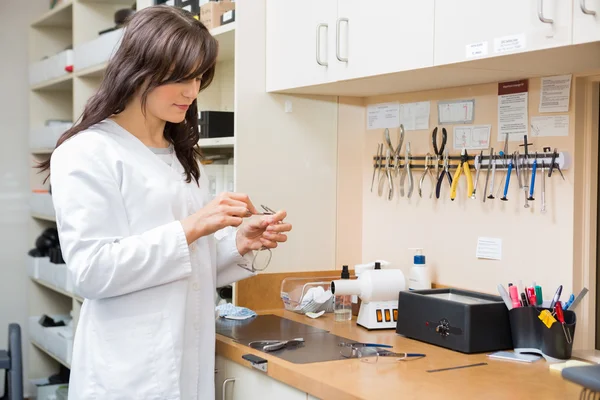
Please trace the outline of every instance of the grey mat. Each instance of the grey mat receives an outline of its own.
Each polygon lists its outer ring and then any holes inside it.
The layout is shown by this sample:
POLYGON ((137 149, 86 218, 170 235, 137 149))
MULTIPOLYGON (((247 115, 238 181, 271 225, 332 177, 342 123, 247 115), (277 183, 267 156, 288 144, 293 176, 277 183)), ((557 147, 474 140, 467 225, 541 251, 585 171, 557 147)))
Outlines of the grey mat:
POLYGON ((251 319, 243 321, 233 321, 220 318, 217 321, 217 333, 233 339, 241 344, 248 345, 251 341, 270 340, 288 340, 296 338, 303 338, 305 343, 300 346, 286 348, 276 351, 265 353, 293 363, 301 364, 339 360, 344 359, 340 354, 339 342, 353 342, 353 341, 330 333, 324 330, 273 315, 260 315, 251 319))

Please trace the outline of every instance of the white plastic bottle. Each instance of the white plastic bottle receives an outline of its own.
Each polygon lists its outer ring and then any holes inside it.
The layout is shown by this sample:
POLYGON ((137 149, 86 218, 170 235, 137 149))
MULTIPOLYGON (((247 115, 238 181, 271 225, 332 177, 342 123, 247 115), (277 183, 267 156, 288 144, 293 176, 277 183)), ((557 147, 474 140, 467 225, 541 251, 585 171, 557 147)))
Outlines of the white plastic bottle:
POLYGON ((412 249, 417 253, 414 256, 414 262, 413 266, 410 270, 409 274, 408 283, 409 290, 414 290, 431 289, 431 281, 428 267, 426 265, 426 261, 425 257, 422 253, 423 249, 421 248, 412 249))

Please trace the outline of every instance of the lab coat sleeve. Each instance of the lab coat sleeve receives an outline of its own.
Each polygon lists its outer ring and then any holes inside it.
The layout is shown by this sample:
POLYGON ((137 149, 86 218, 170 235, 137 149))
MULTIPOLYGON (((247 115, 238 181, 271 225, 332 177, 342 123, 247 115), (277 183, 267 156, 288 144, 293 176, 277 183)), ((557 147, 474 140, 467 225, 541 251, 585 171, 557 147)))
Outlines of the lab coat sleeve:
POLYGON ((56 150, 51 160, 51 173, 52 195, 63 256, 72 275, 75 288, 80 295, 87 299, 98 299, 122 295, 185 278, 191 275, 191 263, 187 241, 181 222, 174 221, 135 235, 130 234, 127 214, 117 180, 108 167, 89 152, 63 150, 62 146, 69 147, 67 142, 56 150))
POLYGON ((230 227, 221 230, 215 233, 217 264, 217 287, 222 287, 255 275, 256 273, 251 272, 253 255, 251 251, 243 256, 237 250, 236 239, 237 230, 230 227))

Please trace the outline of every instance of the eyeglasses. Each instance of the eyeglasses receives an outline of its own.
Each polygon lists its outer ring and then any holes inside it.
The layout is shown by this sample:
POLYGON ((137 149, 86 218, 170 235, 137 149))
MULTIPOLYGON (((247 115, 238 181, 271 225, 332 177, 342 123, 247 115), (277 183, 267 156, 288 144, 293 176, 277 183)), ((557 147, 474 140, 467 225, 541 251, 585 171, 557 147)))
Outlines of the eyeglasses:
MULTIPOLYGON (((254 252, 254 256, 251 265, 252 269, 246 268, 245 266, 238 264, 239 266, 248 270, 252 272, 260 271, 264 271, 269 265, 272 257, 272 253, 271 249, 263 246, 259 250, 254 252), (267 249, 267 252, 263 251, 267 249)), ((264 205, 260 205, 264 212, 260 213, 251 214, 249 211, 249 215, 274 215, 276 212, 272 209, 264 205)))
POLYGON ((357 358, 364 362, 372 364, 377 363, 381 359, 382 362, 393 362, 405 360, 411 358, 416 358, 425 357, 425 354, 415 353, 398 353, 387 350, 383 347, 391 348, 393 346, 364 343, 340 343, 341 348, 340 353, 344 358, 357 358))

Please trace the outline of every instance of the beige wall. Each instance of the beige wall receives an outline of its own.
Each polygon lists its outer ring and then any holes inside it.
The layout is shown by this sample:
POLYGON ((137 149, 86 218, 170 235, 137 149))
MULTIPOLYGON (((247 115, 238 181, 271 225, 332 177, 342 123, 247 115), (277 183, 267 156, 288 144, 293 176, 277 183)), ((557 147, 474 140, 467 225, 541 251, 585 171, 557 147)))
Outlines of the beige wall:
MULTIPOLYGON (((372 175, 372 159, 378 142, 382 141, 382 130, 366 130, 364 119, 366 109, 344 105, 348 100, 343 97, 340 101, 339 120, 356 119, 359 112, 363 115, 363 124, 354 128, 364 136, 361 154, 339 156, 349 164, 359 156, 363 166, 360 178, 362 185, 362 261, 386 259, 407 273, 412 264, 412 247, 423 247, 435 282, 470 289, 495 293, 497 283, 519 282, 529 284, 533 281, 542 286, 546 297, 551 296, 559 284, 563 284, 566 297, 571 293, 573 281, 573 219, 574 207, 572 170, 565 172, 565 182, 556 175, 546 181, 547 214, 540 214, 540 180, 536 182, 536 200, 528 211, 524 207, 524 197, 513 174, 507 203, 497 199, 483 203, 480 196, 475 200, 467 199, 465 177, 461 177, 457 199, 453 203, 449 198, 449 191, 445 185, 445 197, 439 199, 419 198, 416 189, 411 199, 395 197, 391 202, 369 191, 372 175), (475 256, 478 236, 502 238, 502 261, 478 260, 475 256)), ((392 101, 407 102, 431 100, 430 131, 406 131, 404 144, 410 141, 413 155, 433 153, 431 142, 431 129, 437 125, 437 100, 475 98, 475 124, 492 124, 492 145, 496 151, 502 149, 504 142, 497 142, 497 84, 485 84, 476 86, 397 95, 379 96, 365 99, 367 104, 392 101)), ((549 146, 570 152, 574 150, 573 110, 570 106, 571 130, 569 137, 551 138, 529 137, 534 144, 533 151, 549 146)), ((530 79, 529 96, 529 117, 538 115, 540 79, 530 79)), ((452 125, 447 127, 451 155, 457 155, 461 152, 452 148, 452 125)), ((481 173, 477 190, 482 194, 486 175, 481 173)), ((509 142, 509 152, 522 148, 515 142, 509 142)), ((360 244, 356 240, 353 245, 344 243, 351 252, 360 244)), ((424 192, 428 195, 430 188, 427 177, 424 183, 424 192)), ((421 172, 413 169, 413 176, 417 183, 421 172)), ((496 173, 496 189, 500 183, 501 174, 496 173)), ((348 133, 340 131, 340 139, 348 133)), ((346 167, 340 164, 340 171, 346 167)))

